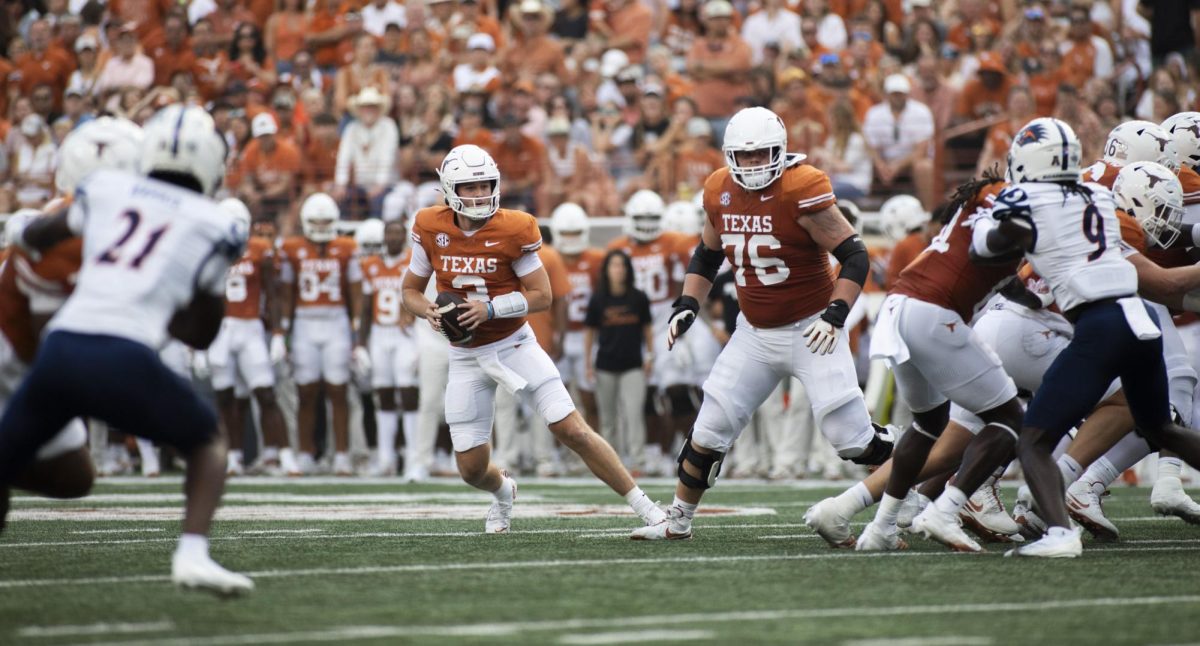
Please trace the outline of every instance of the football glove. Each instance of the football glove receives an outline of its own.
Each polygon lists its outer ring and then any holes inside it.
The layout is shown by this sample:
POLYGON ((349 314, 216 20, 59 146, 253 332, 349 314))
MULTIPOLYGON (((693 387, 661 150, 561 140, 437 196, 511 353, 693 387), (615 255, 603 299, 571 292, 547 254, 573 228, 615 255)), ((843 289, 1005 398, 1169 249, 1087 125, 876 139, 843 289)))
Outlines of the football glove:
POLYGON ((282 334, 274 334, 270 340, 269 354, 270 360, 273 365, 278 365, 284 362, 287 356, 287 350, 285 341, 282 334))
POLYGON ((699 304, 696 298, 684 295, 677 298, 673 304, 673 312, 669 320, 668 331, 668 349, 672 349, 675 343, 693 324, 699 311, 699 304))
POLYGON ((843 300, 839 299, 830 303, 821 316, 804 330, 803 335, 806 340, 806 345, 814 354, 828 354, 832 353, 837 341, 839 332, 844 325, 850 309, 848 304, 843 300))

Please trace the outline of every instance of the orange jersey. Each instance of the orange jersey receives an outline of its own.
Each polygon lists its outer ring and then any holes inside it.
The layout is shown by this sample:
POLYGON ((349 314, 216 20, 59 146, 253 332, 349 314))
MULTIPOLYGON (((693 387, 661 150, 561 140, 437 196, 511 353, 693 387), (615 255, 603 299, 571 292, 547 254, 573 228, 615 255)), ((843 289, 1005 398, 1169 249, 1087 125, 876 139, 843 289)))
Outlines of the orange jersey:
POLYGON ((358 270, 353 258, 357 246, 351 238, 339 237, 328 243, 319 244, 300 236, 291 236, 284 241, 280 250, 280 258, 283 282, 295 282, 297 286, 295 307, 298 312, 307 308, 345 306, 347 297, 343 292, 343 281, 356 281, 358 270))
MULTIPOLYGON (((566 266, 561 255, 558 251, 548 246, 543 246, 537 252, 547 273, 550 280, 552 297, 555 302, 570 297, 571 287, 567 273, 566 266)), ((536 338, 540 346, 548 353, 552 351, 554 330, 554 306, 551 309, 529 315, 528 320, 536 338)))
POLYGON ((225 294, 226 309, 224 314, 228 317, 242 319, 258 319, 261 313, 264 293, 264 278, 262 270, 263 261, 272 261, 276 255, 270 241, 261 237, 250 237, 247 243, 246 249, 242 257, 228 268, 226 279, 225 294))
POLYGON ((588 248, 578 255, 571 257, 564 256, 570 290, 568 297, 568 331, 582 331, 585 327, 584 322, 589 302, 598 280, 605 254, 601 249, 588 248))
POLYGON ((361 259, 363 279, 363 295, 372 297, 373 325, 392 327, 400 325, 402 302, 402 279, 411 259, 411 250, 406 250, 399 258, 390 260, 380 256, 369 256, 361 259))
POLYGON ((677 260, 672 278, 679 286, 680 291, 686 275, 687 267, 693 255, 696 248, 701 243, 701 235, 692 235, 680 234, 676 251, 677 255, 677 260))
POLYGON ((885 277, 885 286, 889 289, 896 285, 902 272, 924 251, 927 246, 922 232, 915 232, 909 234, 895 244, 889 256, 885 277))
POLYGON ((1093 182, 1098 183, 1111 190, 1116 178, 1122 167, 1112 165, 1103 161, 1098 161, 1083 171, 1083 180, 1086 182, 1093 182))
MULTIPOLYGON (((450 292, 464 298, 487 301, 497 296, 521 290, 521 282, 514 265, 541 247, 542 242, 536 219, 531 214, 502 208, 480 228, 468 235, 456 225, 454 212, 446 205, 424 208, 416 214, 412 228, 412 239, 424 252, 436 276, 438 292, 450 292)), ((477 347, 505 339, 518 331, 525 323, 525 318, 496 318, 483 323, 475 330, 474 339, 464 347, 477 347)))
POLYGON ((82 238, 74 237, 59 243, 43 254, 42 258, 35 262, 19 251, 10 253, 0 272, 0 329, 12 346, 18 358, 27 363, 33 360, 39 341, 39 331, 35 326, 34 315, 47 318, 56 312, 73 290, 82 261, 82 238))
POLYGON ((786 168, 779 179, 762 191, 748 191, 734 182, 727 167, 714 172, 704 184, 704 207, 709 223, 720 237, 727 258, 736 268, 735 283, 741 311, 754 327, 771 328, 792 324, 827 308, 833 290, 834 276, 828 252, 817 245, 799 219, 823 211, 836 203, 828 176, 811 165, 802 164, 786 168))
POLYGON ((1190 167, 1183 165, 1178 174, 1178 178, 1182 184, 1183 199, 1185 206, 1200 204, 1200 174, 1190 167))
POLYGON ((1007 185, 1002 182, 994 182, 985 186, 960 208, 921 254, 901 272, 891 292, 904 295, 954 311, 965 321, 970 322, 977 308, 985 303, 999 283, 1013 274, 1020 260, 994 265, 981 265, 972 262, 969 254, 972 238, 972 216, 983 210, 990 209, 995 198, 1007 185))
POLYGON ((673 295, 676 290, 673 285, 678 274, 677 266, 687 261, 680 257, 679 250, 684 246, 683 235, 675 232, 664 232, 652 242, 642 242, 624 234, 608 244, 608 250, 620 249, 630 256, 634 272, 635 287, 646 294, 652 307, 673 301, 673 295))
POLYGON ((1117 209, 1116 214, 1120 225, 1121 237, 1122 241, 1135 249, 1144 256, 1148 253, 1148 247, 1146 240, 1144 231, 1139 222, 1131 215, 1121 209, 1117 209))

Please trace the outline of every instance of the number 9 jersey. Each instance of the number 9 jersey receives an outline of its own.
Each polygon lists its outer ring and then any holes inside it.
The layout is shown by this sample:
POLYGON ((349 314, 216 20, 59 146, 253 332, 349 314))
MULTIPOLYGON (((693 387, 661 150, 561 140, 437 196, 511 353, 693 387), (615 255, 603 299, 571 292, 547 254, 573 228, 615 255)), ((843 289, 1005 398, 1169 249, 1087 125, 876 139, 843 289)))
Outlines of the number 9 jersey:
POLYGON ((747 191, 734 182, 727 167, 710 174, 704 188, 704 208, 710 224, 719 236, 727 258, 735 267, 734 280, 741 311, 751 325, 760 328, 776 328, 803 320, 828 306, 834 283, 834 276, 828 253, 819 247, 798 221, 796 217, 816 213, 836 204, 829 178, 811 165, 794 165, 785 169, 780 178, 761 191, 747 191))

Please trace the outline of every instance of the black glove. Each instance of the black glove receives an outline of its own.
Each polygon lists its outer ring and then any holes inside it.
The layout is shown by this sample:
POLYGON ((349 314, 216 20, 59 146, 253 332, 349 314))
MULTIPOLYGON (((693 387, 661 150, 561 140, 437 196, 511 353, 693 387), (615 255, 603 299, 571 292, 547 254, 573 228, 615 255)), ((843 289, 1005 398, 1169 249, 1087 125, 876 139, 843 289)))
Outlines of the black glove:
POLYGON ((688 296, 681 296, 673 302, 673 312, 669 320, 668 333, 668 349, 672 348, 674 344, 693 324, 699 311, 699 304, 696 298, 688 296))

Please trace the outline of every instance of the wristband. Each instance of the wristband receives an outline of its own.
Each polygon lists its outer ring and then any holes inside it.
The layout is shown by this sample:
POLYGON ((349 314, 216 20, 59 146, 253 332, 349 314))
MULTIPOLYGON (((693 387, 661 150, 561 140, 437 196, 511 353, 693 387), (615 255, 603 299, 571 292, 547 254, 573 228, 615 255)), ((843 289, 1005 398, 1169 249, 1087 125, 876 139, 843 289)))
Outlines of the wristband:
POLYGON ((820 318, 836 328, 842 328, 845 324, 846 319, 849 315, 850 309, 849 305, 842 299, 838 299, 831 302, 822 314, 820 318))
POLYGON ((487 312, 487 320, 491 320, 495 318, 495 310, 493 305, 490 301, 486 302, 487 312))
POLYGON ((495 318, 519 318, 528 314, 529 310, 529 305, 527 300, 521 292, 512 292, 495 297, 490 301, 490 305, 492 305, 495 318))

